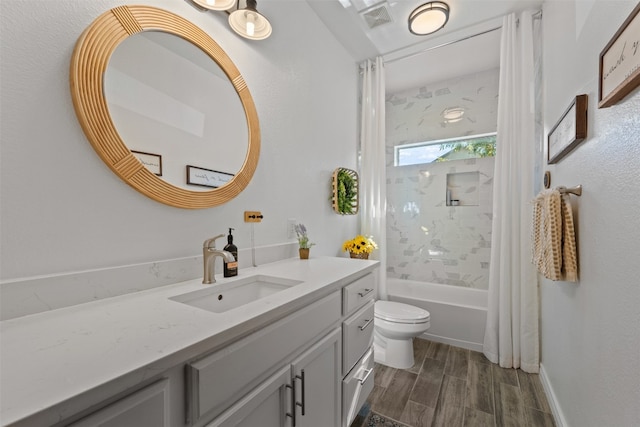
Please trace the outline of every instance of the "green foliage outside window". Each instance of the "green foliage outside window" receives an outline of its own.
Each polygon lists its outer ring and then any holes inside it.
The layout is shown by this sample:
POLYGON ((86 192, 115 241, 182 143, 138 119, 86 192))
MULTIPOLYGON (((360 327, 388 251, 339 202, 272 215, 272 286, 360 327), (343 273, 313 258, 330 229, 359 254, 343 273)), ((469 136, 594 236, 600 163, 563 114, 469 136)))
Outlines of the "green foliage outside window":
MULTIPOLYGON (((458 142, 441 144, 441 150, 448 150, 447 154, 453 152, 455 153, 464 152, 468 153, 470 157, 482 158, 487 157, 494 157, 496 153, 496 146, 495 144, 496 140, 495 136, 491 136, 471 140, 473 141, 458 142)), ((437 162, 446 161, 447 159, 443 156, 434 160, 437 162)))

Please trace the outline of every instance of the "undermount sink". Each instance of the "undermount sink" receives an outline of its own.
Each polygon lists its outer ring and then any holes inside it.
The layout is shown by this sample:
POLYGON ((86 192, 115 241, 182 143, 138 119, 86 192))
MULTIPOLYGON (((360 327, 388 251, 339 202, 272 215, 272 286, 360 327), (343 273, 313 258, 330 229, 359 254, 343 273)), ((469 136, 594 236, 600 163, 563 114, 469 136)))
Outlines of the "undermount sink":
POLYGON ((179 295, 169 298, 174 301, 182 303, 216 313, 222 313, 266 297, 301 283, 300 281, 271 276, 261 275, 256 275, 213 286, 207 288, 179 295))

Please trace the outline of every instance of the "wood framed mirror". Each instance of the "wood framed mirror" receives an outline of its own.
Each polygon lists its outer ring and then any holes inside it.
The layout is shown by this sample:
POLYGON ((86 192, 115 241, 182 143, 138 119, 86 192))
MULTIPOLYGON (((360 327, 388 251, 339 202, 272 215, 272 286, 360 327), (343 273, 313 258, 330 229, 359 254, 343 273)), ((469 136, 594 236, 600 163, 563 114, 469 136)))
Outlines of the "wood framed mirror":
MULTIPOLYGON (((214 40, 198 27, 182 17, 161 9, 147 6, 120 6, 103 13, 80 36, 73 53, 70 70, 70 83, 73 102, 78 119, 91 145, 109 168, 128 184, 140 192, 157 201, 172 206, 189 209, 209 208, 227 202, 239 194, 249 183, 256 169, 260 150, 260 131, 256 108, 246 83, 231 59, 214 40), (213 189, 201 188, 191 190, 164 180, 152 169, 146 168, 140 156, 133 153, 116 128, 105 94, 105 76, 110 59, 118 46, 129 37, 148 31, 156 31, 175 35, 194 45, 219 66, 229 80, 239 99, 244 112, 248 141, 226 141, 227 144, 242 144, 248 146, 240 169, 229 174, 230 178, 221 185, 213 189)), ((187 170, 185 165, 184 179, 187 183, 187 170)))

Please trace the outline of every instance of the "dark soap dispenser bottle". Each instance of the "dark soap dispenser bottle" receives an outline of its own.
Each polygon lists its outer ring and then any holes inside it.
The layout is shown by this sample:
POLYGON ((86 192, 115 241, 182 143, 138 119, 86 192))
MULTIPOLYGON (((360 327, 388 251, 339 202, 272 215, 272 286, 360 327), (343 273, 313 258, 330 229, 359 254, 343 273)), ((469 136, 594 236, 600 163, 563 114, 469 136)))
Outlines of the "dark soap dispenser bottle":
POLYGON ((228 242, 226 246, 222 249, 229 252, 234 256, 235 260, 234 262, 230 262, 224 261, 223 270, 223 277, 230 277, 237 276, 238 272, 238 253, 237 246, 233 244, 233 238, 232 234, 233 228, 229 228, 229 234, 227 238, 228 242))

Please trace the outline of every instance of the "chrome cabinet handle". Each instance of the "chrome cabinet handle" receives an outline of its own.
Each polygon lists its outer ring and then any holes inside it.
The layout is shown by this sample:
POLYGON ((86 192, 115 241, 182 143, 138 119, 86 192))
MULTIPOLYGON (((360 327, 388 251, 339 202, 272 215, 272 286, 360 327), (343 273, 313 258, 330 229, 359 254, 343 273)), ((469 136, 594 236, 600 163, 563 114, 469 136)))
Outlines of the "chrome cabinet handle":
POLYGON ((365 319, 365 324, 359 327, 360 332, 361 331, 364 331, 374 320, 373 318, 371 319, 365 319))
POLYGON ((367 295, 373 291, 373 289, 369 289, 365 288, 362 292, 358 292, 358 295, 361 297, 363 297, 367 295))
POLYGON ((374 370, 373 368, 366 370, 366 372, 365 376, 361 379, 360 380, 360 384, 363 385, 367 380, 374 370))
POLYGON ((292 382, 292 385, 287 384, 285 388, 291 389, 291 406, 292 410, 290 414, 290 412, 286 412, 286 416, 292 418, 292 427, 296 427, 296 403, 295 382, 295 378, 292 382))
MULTIPOLYGON (((304 416, 305 414, 305 371, 301 369, 301 375, 296 375, 295 378, 301 380, 301 398, 302 402, 295 402, 295 405, 301 407, 301 415, 304 416)), ((294 408, 294 413, 295 411, 295 406, 294 408)))

